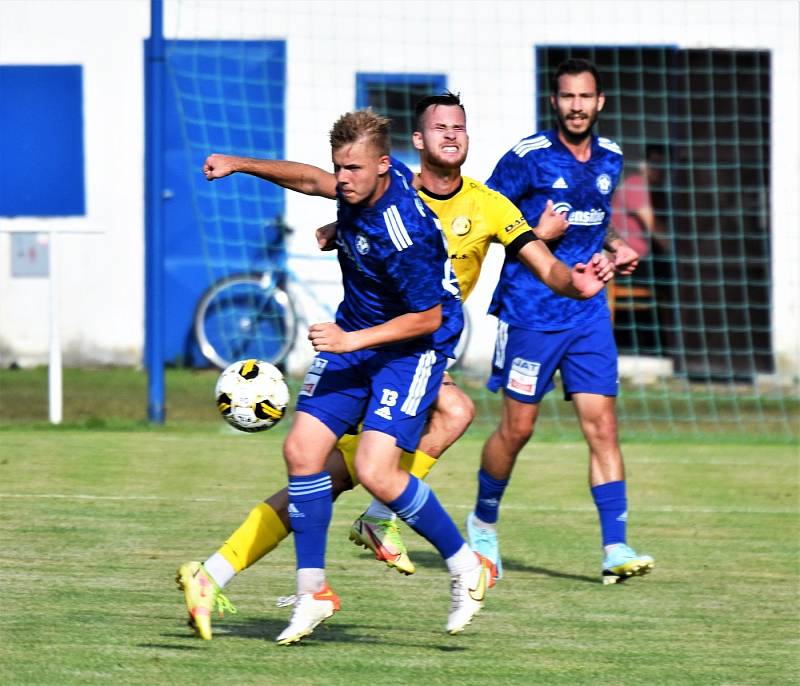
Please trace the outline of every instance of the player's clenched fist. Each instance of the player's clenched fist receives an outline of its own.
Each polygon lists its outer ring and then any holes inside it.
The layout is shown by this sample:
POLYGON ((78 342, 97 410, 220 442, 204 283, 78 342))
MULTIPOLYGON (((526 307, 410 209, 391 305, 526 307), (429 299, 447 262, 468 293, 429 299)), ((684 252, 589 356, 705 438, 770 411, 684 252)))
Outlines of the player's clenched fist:
POLYGON ((203 170, 204 174, 209 181, 227 176, 237 171, 236 163, 237 157, 229 155, 214 153, 209 156, 204 163, 203 170))

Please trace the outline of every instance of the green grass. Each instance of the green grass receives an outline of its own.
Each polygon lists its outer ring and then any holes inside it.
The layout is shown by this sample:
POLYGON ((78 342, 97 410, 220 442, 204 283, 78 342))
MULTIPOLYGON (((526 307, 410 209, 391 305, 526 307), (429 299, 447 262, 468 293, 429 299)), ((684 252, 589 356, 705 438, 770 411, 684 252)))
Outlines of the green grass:
MULTIPOLYGON (((214 417, 208 390, 214 373, 170 373, 170 422, 164 427, 148 427, 143 411, 144 383, 128 374, 67 372, 64 428, 46 425, 46 403, 22 402, 32 390, 12 391, 8 372, 0 373, 0 560, 4 590, 0 624, 0 684, 247 684, 338 685, 607 684, 780 685, 800 682, 800 568, 797 446, 784 443, 639 442, 625 444, 630 496, 630 543, 658 560, 653 575, 614 588, 599 584, 598 522, 586 486, 586 450, 580 443, 533 441, 524 451, 504 502, 501 527, 506 576, 490 594, 486 607, 463 636, 450 637, 443 630, 448 604, 447 576, 440 559, 425 541, 403 529, 418 572, 408 579, 388 570, 347 541, 347 527, 368 501, 363 489, 344 495, 336 505, 329 538, 328 573, 344 609, 300 645, 283 648, 272 643, 288 619, 288 610, 274 607, 275 597, 293 592, 294 550, 290 540, 227 587, 240 612, 215 623, 215 641, 194 640, 185 626, 185 611, 172 577, 180 561, 207 558, 239 523, 252 505, 286 483, 279 447, 284 429, 258 435, 235 434, 214 417)), ((429 481, 460 525, 470 507, 483 433, 471 429, 432 473, 429 481)))
MULTIPOLYGON (((65 368, 63 372, 63 428, 108 428, 117 429, 150 428, 147 416, 147 377, 145 372, 126 368, 112 368, 92 369, 65 368)), ((0 427, 32 427, 37 429, 48 426, 48 373, 46 368, 30 369, 0 369, 0 427)), ((213 396, 213 390, 218 372, 214 370, 171 369, 166 372, 166 412, 169 425, 180 425, 183 429, 195 425, 201 426, 218 421, 213 396)))
MULTIPOLYGON (((784 446, 762 446, 756 456, 750 448, 633 445, 628 450, 633 542, 656 556, 659 563, 653 575, 616 588, 599 585, 595 515, 585 494, 582 446, 553 445, 526 451, 507 497, 503 520, 506 573, 468 634, 451 638, 442 632, 447 606, 446 574, 432 550, 412 534, 406 535, 420 572, 407 579, 388 571, 346 541, 347 526, 366 501, 363 493, 347 494, 338 503, 330 534, 329 575, 344 603, 343 611, 303 645, 286 649, 271 644, 288 614, 271 606, 275 596, 292 592, 292 546, 284 545, 228 587, 240 613, 216 623, 217 637, 210 645, 191 638, 183 625, 183 607, 171 579, 178 562, 211 554, 255 502, 283 483, 278 441, 269 436, 244 436, 213 430, 202 432, 61 432, 7 432, 3 434, 2 560, 5 582, 1 682, 10 684, 125 683, 159 684, 171 682, 333 684, 398 683, 387 675, 401 669, 408 683, 442 684, 483 683, 490 674, 501 684, 573 684, 610 682, 622 669, 629 684, 788 684, 797 678, 797 513, 796 462, 784 446)), ((433 473, 430 481, 459 522, 466 515, 479 442, 467 438, 433 473)))
MULTIPOLYGON (((730 389, 722 388, 712 391, 703 385, 691 392, 685 387, 623 387, 617 406, 622 439, 643 440, 742 443, 780 442, 796 446, 800 437, 800 402, 795 393, 778 399, 748 394, 738 395, 730 389)), ((168 369, 165 376, 167 425, 155 428, 147 422, 147 376, 143 371, 123 368, 78 369, 66 368, 63 380, 64 429, 121 429, 180 430, 204 426, 218 421, 213 401, 213 389, 218 372, 214 370, 168 369)), ((0 429, 29 427, 37 430, 48 427, 47 368, 32 369, 0 369, 0 429)), ((536 431, 538 441, 582 440, 570 403, 564 402, 559 391, 545 397, 536 431)), ((471 430, 473 435, 486 435, 494 428, 501 404, 500 397, 485 390, 483 377, 466 376, 455 372, 460 384, 474 398, 478 413, 471 430)), ((294 394, 301 379, 289 378, 289 385, 294 394)))

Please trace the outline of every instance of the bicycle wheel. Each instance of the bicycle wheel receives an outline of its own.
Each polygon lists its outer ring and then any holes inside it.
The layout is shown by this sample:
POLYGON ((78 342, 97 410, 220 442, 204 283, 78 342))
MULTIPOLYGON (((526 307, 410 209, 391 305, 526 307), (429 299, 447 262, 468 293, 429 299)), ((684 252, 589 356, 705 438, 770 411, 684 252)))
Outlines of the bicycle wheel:
POLYGON ((463 329, 454 350, 454 357, 449 360, 447 366, 448 370, 459 367, 463 361, 463 357, 470 340, 471 334, 471 321, 465 307, 463 310, 463 329))
POLYGON ((194 318, 194 332, 202 354, 209 362, 222 369, 240 359, 257 358, 277 365, 286 358, 294 343, 297 327, 297 314, 286 291, 274 284, 269 275, 235 275, 221 280, 211 286, 203 295, 198 303, 194 318))

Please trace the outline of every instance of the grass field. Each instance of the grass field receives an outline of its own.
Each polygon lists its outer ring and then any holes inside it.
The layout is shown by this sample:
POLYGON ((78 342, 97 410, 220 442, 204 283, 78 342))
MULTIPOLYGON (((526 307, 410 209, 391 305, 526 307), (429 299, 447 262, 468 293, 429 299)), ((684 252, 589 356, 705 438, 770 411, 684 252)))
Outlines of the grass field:
MULTIPOLYGON (((777 443, 630 442, 625 447, 629 483, 631 544, 658 560, 653 575, 615 587, 599 584, 598 522, 586 486, 586 449, 577 442, 535 441, 525 449, 505 499, 500 529, 506 572, 472 626, 460 637, 443 633, 449 599, 447 574, 434 550, 406 528, 406 539, 419 572, 408 579, 388 570, 347 541, 347 527, 368 501, 360 488, 337 502, 329 538, 328 573, 344 609, 300 645, 280 648, 271 642, 287 622, 289 611, 275 607, 275 597, 293 592, 293 547, 290 540, 234 581, 226 590, 240 612, 215 623, 214 642, 195 640, 185 626, 185 610, 172 578, 180 561, 206 558, 238 524, 252 505, 286 482, 279 452, 283 429, 260 435, 235 434, 215 418, 205 391, 211 376, 177 375, 170 378, 171 397, 181 399, 165 427, 151 428, 143 422, 143 382, 127 373, 67 374, 66 426, 54 429, 41 422, 40 372, 0 372, 0 569, 5 583, 0 618, 0 684, 282 684, 303 685, 616 684, 776 685, 800 683, 800 518, 797 444, 777 443)), ((460 525, 471 504, 482 432, 471 430, 432 473, 429 481, 460 525)))

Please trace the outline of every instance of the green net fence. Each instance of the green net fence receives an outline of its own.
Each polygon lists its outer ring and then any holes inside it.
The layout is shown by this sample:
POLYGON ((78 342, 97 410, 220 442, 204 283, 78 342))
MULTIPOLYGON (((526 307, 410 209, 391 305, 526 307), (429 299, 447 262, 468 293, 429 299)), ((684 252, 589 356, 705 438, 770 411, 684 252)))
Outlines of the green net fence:
MULTIPOLYGON (((798 430, 797 292, 790 258, 773 244, 793 235, 774 215, 776 175, 796 174, 796 150, 775 148, 773 106, 776 84, 796 81, 797 62, 782 32, 787 3, 772 3, 781 11, 758 14, 755 3, 733 3, 730 11, 751 23, 752 35, 743 39, 731 26, 720 26, 709 3, 696 3, 709 11, 694 15, 682 5, 672 14, 667 3, 611 3, 605 13, 587 3, 501 2, 495 4, 323 2, 181 2, 167 3, 168 73, 175 118, 171 152, 176 174, 188 188, 181 232, 196 236, 199 292, 234 274, 268 272, 281 259, 288 265, 282 284, 308 320, 323 311, 309 312, 308 299, 335 307, 338 291, 336 265, 318 258, 308 233, 334 216, 334 208, 241 175, 209 184, 199 171, 206 154, 213 152, 294 159, 328 167, 327 130, 341 112, 368 105, 392 117, 395 154, 412 165, 416 157, 410 142, 413 107, 418 97, 447 88, 461 93, 470 118, 471 152, 464 172, 483 181, 498 158, 520 138, 552 125, 549 97, 551 72, 566 56, 588 57, 599 65, 607 101, 597 132, 618 142, 625 153, 625 174, 615 194, 613 223, 643 256, 635 276, 618 279, 609 293, 620 355, 621 392, 617 403, 622 433, 629 436, 758 437, 796 441, 798 430), (651 214, 642 218, 643 188, 651 214)), ((479 405, 475 424, 489 428, 498 421, 500 400, 485 390, 495 323, 484 311, 503 255, 490 258, 470 312, 475 332, 465 364, 455 373, 479 405)), ((561 436, 578 436, 574 413, 558 389, 543 401, 541 431, 561 436)), ((289 373, 300 376, 310 357, 301 326, 293 351, 284 363, 289 373)), ((242 311, 216 322, 220 339, 243 322, 242 311)), ((209 363, 195 348, 183 361, 197 366, 209 363)), ((254 294, 238 301, 243 309, 254 307, 254 294)))

